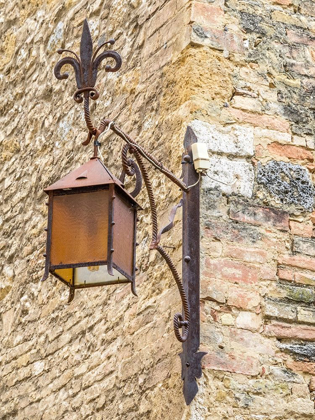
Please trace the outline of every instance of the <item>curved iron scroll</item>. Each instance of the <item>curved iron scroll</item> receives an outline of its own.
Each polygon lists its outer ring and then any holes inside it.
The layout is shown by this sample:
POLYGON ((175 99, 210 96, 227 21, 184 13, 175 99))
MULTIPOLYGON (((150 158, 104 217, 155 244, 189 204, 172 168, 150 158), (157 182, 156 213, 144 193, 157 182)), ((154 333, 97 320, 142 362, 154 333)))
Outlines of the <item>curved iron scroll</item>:
POLYGON ((122 153, 122 163, 123 169, 120 178, 120 180, 123 184, 125 180, 125 175, 132 176, 136 175, 136 185, 134 189, 130 194, 131 196, 135 198, 140 192, 142 187, 142 179, 141 172, 139 169, 138 165, 131 159, 127 157, 128 151, 130 148, 130 146, 126 144, 123 148, 122 153))
POLYGON ((103 43, 99 46, 93 54, 93 44, 91 35, 87 20, 85 18, 84 22, 80 46, 80 59, 75 52, 67 49, 59 49, 57 53, 61 54, 67 52, 73 55, 62 58, 55 66, 54 71, 55 77, 60 80, 69 78, 68 72, 62 73, 61 72, 62 67, 67 64, 73 67, 75 74, 77 86, 77 90, 73 96, 74 100, 78 103, 82 103, 84 98, 84 110, 86 123, 89 130, 89 134, 87 139, 83 144, 88 144, 93 136, 97 134, 97 130, 91 120, 89 106, 89 99, 96 100, 99 96, 99 92, 94 88, 96 81, 98 68, 102 61, 108 58, 114 60, 115 64, 112 66, 107 64, 105 67, 105 72, 115 72, 119 70, 122 64, 122 59, 118 52, 114 51, 105 51, 98 55, 101 48, 108 44, 113 45, 116 41, 112 39, 103 43))
POLYGON ((127 158, 127 152, 133 153, 135 156, 144 180, 148 195, 151 211, 152 231, 152 235, 150 247, 151 250, 156 249, 164 259, 170 269, 175 280, 181 297, 184 314, 178 313, 174 315, 174 330, 176 338, 181 342, 186 341, 189 333, 189 322, 190 316, 188 300, 179 274, 170 256, 166 252, 163 247, 159 245, 161 234, 172 229, 175 215, 177 208, 181 206, 181 203, 175 207, 172 211, 170 219, 171 223, 162 229, 160 233, 158 233, 158 227, 156 205, 152 186, 146 167, 145 167, 141 156, 137 148, 129 144, 124 146, 122 155, 123 159, 123 167, 127 174, 133 175, 133 171, 130 171, 128 162, 131 163, 127 158), (180 332, 180 328, 182 328, 182 335, 180 332))
POLYGON ((114 44, 115 40, 110 40, 99 46, 93 54, 93 47, 92 40, 87 20, 84 21, 80 47, 80 58, 71 50, 59 49, 58 53, 68 52, 73 55, 62 58, 56 65, 54 71, 56 78, 61 80, 68 78, 68 73, 61 73, 62 67, 67 64, 72 66, 74 70, 77 84, 77 90, 74 94, 73 98, 78 103, 84 102, 84 111, 85 119, 88 130, 88 136, 86 140, 83 144, 88 145, 94 136, 94 157, 98 157, 98 148, 99 144, 98 139, 107 126, 127 142, 122 152, 123 171, 121 175, 122 182, 126 175, 131 176, 136 175, 136 185, 134 190, 131 194, 134 198, 138 195, 142 186, 142 182, 141 173, 149 198, 151 211, 152 229, 152 236, 150 248, 157 250, 164 259, 169 267, 176 282, 181 297, 184 313, 174 315, 174 327, 176 338, 183 343, 188 338, 190 316, 188 300, 179 274, 169 255, 165 251, 159 244, 161 235, 173 227, 173 221, 176 214, 171 215, 171 222, 158 233, 158 227, 156 206, 151 182, 147 171, 142 159, 144 158, 148 161, 177 185, 185 192, 189 192, 189 187, 179 179, 170 171, 126 134, 121 131, 114 123, 107 120, 103 120, 98 128, 95 127, 91 119, 89 107, 89 103, 90 99, 95 100, 99 97, 99 93, 95 88, 98 67, 103 60, 110 58, 116 63, 113 66, 107 65, 104 71, 111 72, 115 72, 120 69, 122 62, 120 55, 115 51, 106 51, 98 54, 101 48, 107 44, 114 44), (133 154, 136 158, 137 164, 131 159, 127 157, 128 152, 133 154), (182 334, 179 332, 182 327, 182 334))

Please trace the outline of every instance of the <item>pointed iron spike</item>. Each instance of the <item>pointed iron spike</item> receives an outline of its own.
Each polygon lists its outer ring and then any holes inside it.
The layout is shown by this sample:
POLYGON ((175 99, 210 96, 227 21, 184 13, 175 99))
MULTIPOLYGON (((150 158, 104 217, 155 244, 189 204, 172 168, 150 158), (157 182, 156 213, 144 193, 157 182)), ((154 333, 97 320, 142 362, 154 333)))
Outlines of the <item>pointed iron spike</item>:
POLYGON ((92 39, 88 23, 89 22, 85 19, 84 21, 82 34, 80 46, 80 54, 82 67, 83 77, 83 87, 91 85, 90 84, 89 76, 90 70, 91 62, 93 46, 92 39))

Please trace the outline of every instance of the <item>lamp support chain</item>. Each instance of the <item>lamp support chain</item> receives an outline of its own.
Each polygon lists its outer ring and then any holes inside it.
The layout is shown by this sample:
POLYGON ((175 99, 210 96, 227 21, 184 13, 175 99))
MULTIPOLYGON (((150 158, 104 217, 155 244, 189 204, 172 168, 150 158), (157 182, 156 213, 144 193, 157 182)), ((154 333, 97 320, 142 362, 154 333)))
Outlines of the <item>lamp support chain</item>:
POLYGON ((174 315, 174 329, 176 338, 183 343, 183 351, 180 355, 182 363, 182 378, 184 382, 184 397, 188 405, 199 390, 195 379, 201 377, 201 359, 205 353, 198 351, 200 343, 200 298, 199 294, 200 282, 200 269, 199 265, 200 245, 199 208, 200 186, 200 175, 194 169, 192 158, 191 144, 197 141, 195 135, 190 127, 187 128, 184 142, 185 152, 183 156, 183 173, 184 181, 179 179, 152 155, 119 128, 114 122, 103 118, 98 129, 94 126, 90 113, 90 99, 94 100, 98 98, 99 94, 95 88, 98 66, 104 59, 111 58, 116 62, 114 66, 107 65, 104 69, 108 72, 115 72, 120 69, 122 62, 120 55, 115 51, 105 51, 99 54, 100 49, 107 44, 113 45, 115 41, 111 40, 100 45, 93 55, 92 40, 87 21, 85 19, 82 34, 80 49, 80 58, 73 52, 69 50, 58 50, 59 54, 67 52, 73 55, 62 58, 55 66, 54 73, 58 79, 68 79, 68 73, 60 73, 62 67, 67 64, 74 68, 78 90, 74 93, 74 100, 78 103, 84 102, 84 116, 88 131, 87 139, 81 144, 88 145, 94 138, 94 158, 98 158, 100 145, 99 140, 101 135, 110 130, 127 142, 122 151, 122 168, 121 181, 123 182, 125 175, 136 176, 136 187, 130 194, 134 198, 140 192, 143 180, 148 194, 151 212, 152 231, 150 249, 158 251, 167 264, 177 285, 181 298, 183 311, 174 315), (183 191, 183 197, 180 203, 173 208, 170 218, 170 223, 158 232, 158 224, 157 211, 151 181, 143 160, 144 159, 161 172, 183 191), (173 228, 176 211, 179 207, 183 207, 183 248, 183 282, 171 258, 160 244, 161 235, 173 228), (128 157, 128 153, 134 155, 136 162, 128 157))

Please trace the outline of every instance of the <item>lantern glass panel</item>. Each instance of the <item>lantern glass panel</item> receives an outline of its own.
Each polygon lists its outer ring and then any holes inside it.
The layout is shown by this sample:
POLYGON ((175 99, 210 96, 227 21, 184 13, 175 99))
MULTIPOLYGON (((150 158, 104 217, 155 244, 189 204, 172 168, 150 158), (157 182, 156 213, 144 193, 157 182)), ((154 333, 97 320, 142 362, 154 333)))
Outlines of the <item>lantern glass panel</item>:
POLYGON ((106 283, 117 282, 121 281, 124 282, 128 281, 125 276, 124 276, 115 269, 113 269, 113 276, 109 274, 107 270, 107 265, 103 266, 95 266, 75 268, 74 281, 74 286, 84 285, 106 283))
POLYGON ((104 284, 118 283, 120 282, 124 283, 130 281, 117 270, 113 268, 113 275, 110 275, 107 270, 107 264, 102 266, 93 266, 73 268, 57 269, 54 273, 65 281, 71 285, 78 286, 104 284))
POLYGON ((134 239, 135 231, 135 209, 121 194, 117 194, 114 206, 114 217, 115 223, 113 231, 113 246, 114 250, 113 255, 113 262, 118 266, 126 273, 131 276, 133 275, 134 254, 135 238, 134 239))
POLYGON ((63 269, 59 269, 55 270, 55 273, 65 281, 70 284, 74 283, 73 282, 73 269, 71 268, 67 268, 63 269))
POLYGON ((87 192, 69 193, 62 195, 54 195, 53 200, 53 210, 51 252, 51 266, 82 263, 106 261, 107 257, 108 229, 108 218, 109 196, 108 189, 96 190, 98 191, 87 192))

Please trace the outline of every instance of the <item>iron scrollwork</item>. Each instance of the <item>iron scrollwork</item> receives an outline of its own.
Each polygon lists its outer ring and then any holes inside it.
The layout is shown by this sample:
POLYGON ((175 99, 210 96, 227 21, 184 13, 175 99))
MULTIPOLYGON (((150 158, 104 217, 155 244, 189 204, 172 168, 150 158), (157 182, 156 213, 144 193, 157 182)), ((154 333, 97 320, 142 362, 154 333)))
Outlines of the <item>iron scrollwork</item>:
MULTIPOLYGON (((98 67, 104 59, 114 59, 115 65, 111 66, 106 64, 105 71, 110 72, 116 72, 121 68, 122 62, 120 55, 115 51, 105 51, 99 54, 101 48, 108 44, 112 45, 116 42, 112 40, 102 43, 93 54, 92 40, 87 20, 85 20, 80 45, 80 58, 73 51, 65 49, 58 50, 59 55, 67 51, 73 55, 62 58, 56 65, 54 71, 55 76, 60 80, 68 78, 68 73, 61 73, 62 67, 67 64, 72 66, 74 70, 77 84, 77 90, 72 98, 78 103, 84 102, 84 112, 88 133, 87 140, 81 144, 88 145, 94 136, 94 157, 98 159, 99 136, 107 130, 111 130, 127 143, 122 150, 122 171, 120 179, 123 183, 126 176, 136 176, 136 185, 131 194, 134 198, 139 194, 143 181, 148 194, 151 212, 152 231, 150 249, 158 251, 166 262, 176 282, 182 301, 183 313, 177 313, 174 317, 174 329, 176 338, 183 343, 183 352, 180 356, 182 360, 182 375, 184 382, 184 392, 186 403, 189 404, 199 390, 195 379, 201 376, 201 366, 200 361, 204 353, 197 353, 199 345, 199 319, 192 331, 190 333, 190 301, 196 303, 199 291, 199 279, 198 283, 198 293, 192 298, 188 295, 187 278, 183 286, 181 278, 171 258, 160 244, 161 235, 171 229, 174 225, 174 220, 177 209, 183 206, 185 208, 190 190, 189 184, 182 181, 166 168, 152 155, 119 128, 114 122, 104 118, 97 129, 91 121, 89 106, 89 99, 95 100, 100 96, 95 87, 98 67), (170 223, 158 232, 158 225, 157 210, 151 180, 143 160, 145 159, 167 177, 183 191, 183 200, 173 208, 170 217, 170 223), (129 152, 135 159, 128 157, 129 152)), ((189 281, 194 282, 194 274, 199 278, 199 259, 196 268, 188 274, 187 267, 183 272, 183 276, 187 275, 189 281)), ((194 323, 199 310, 199 300, 197 309, 192 307, 194 323)), ((184 260, 187 264, 191 259, 187 255, 184 260)), ((196 186, 199 182, 195 182, 192 187, 196 186)), ((197 212, 199 218, 199 206, 197 212)))

